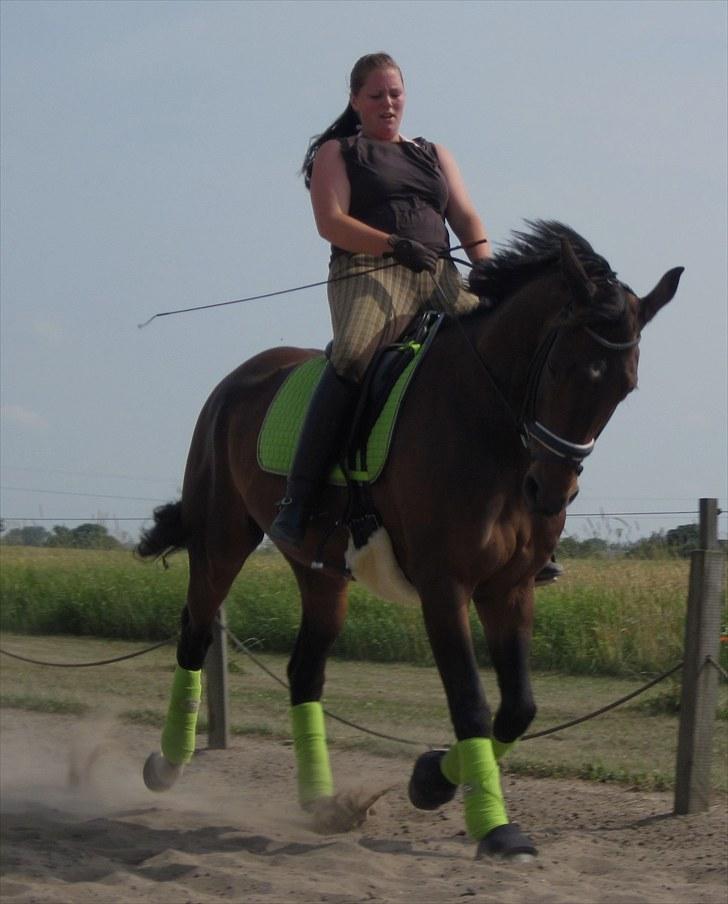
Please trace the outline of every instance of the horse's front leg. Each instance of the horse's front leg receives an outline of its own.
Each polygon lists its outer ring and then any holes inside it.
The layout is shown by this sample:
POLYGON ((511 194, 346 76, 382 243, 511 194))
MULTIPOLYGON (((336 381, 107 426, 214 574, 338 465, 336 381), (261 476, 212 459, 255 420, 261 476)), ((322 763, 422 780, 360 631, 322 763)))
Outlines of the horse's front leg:
POLYGON ((531 686, 528 662, 533 622, 534 598, 533 586, 515 589, 504 599, 495 597, 477 589, 474 596, 477 612, 484 629, 492 663, 495 670, 500 692, 501 701, 493 723, 493 745, 497 759, 501 758, 526 731, 536 715, 536 707, 531 686))
POLYGON ((452 798, 458 785, 463 786, 466 824, 469 833, 478 843, 477 856, 496 854, 511 856, 536 854, 534 846, 516 825, 509 823, 500 782, 500 773, 492 741, 491 715, 483 690, 474 653, 468 618, 469 594, 465 588, 447 582, 419 587, 427 632, 444 687, 457 742, 447 751, 431 751, 418 758, 410 783, 410 799, 415 806, 430 810, 452 798))
POLYGON ((334 788, 327 747, 324 714, 321 702, 325 679, 325 665, 330 650, 343 627, 347 606, 347 581, 308 569, 289 559, 301 592, 302 612, 301 624, 287 670, 289 680, 292 728, 297 768, 299 802, 304 809, 314 810, 317 801, 333 797, 334 788))

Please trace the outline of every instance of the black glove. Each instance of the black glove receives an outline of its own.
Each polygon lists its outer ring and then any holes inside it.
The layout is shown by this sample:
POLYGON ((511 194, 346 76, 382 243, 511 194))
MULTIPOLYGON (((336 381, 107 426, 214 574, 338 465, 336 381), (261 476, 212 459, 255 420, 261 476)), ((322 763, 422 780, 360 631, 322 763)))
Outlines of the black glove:
POLYGON ((426 270, 432 273, 435 272, 438 259, 438 254, 421 243, 414 240, 391 236, 389 240, 392 250, 392 255, 395 261, 416 273, 426 270))

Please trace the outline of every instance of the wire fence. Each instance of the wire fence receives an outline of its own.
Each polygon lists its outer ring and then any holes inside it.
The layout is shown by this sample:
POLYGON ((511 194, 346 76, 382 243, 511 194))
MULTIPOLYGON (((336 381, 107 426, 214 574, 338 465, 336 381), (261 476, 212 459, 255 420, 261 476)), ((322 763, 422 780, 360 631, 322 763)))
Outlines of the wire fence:
MULTIPOLYGON (((102 514, 91 515, 53 516, 13 515, 2 515, 3 522, 21 525, 52 522, 128 522, 132 521, 145 522, 151 519, 151 513, 120 516, 108 513, 102 514)), ((0 492, 23 492, 49 495, 120 501, 136 501, 162 504, 169 501, 169 497, 133 496, 14 486, 0 485, 0 492)), ((627 511, 607 511, 603 510, 588 512, 567 512, 567 518, 597 518, 601 519, 639 517, 698 517, 699 511, 693 507, 689 509, 670 509, 627 511)), ((718 516, 728 516, 728 510, 719 510, 718 516)))
MULTIPOLYGON (((144 515, 118 516, 109 514, 80 516, 10 516, 2 515, 3 522, 15 526, 31 526, 40 522, 46 523, 53 522, 57 523, 66 522, 98 522, 102 523, 125 522, 146 522, 152 519, 151 512, 144 515)), ((593 512, 567 512, 567 519, 580 518, 596 518, 601 519, 639 517, 690 517, 697 518, 699 514, 698 510, 690 509, 688 510, 601 511, 593 512)), ((728 510, 719 510, 718 517, 728 517, 728 510)), ((162 503, 168 500, 155 499, 150 501, 162 503)), ((134 498, 132 497, 97 497, 101 498, 134 498)), ((70 494, 66 495, 78 495, 82 496, 87 494, 70 494)))

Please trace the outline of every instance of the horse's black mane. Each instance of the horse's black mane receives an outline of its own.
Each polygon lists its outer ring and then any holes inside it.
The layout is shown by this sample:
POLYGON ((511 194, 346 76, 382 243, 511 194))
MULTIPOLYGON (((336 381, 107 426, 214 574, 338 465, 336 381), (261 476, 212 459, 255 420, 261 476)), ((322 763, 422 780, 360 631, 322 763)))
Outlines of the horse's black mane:
POLYGON ((538 220, 525 222, 531 231, 514 231, 512 240, 508 246, 496 252, 490 260, 477 263, 470 274, 470 286, 475 293, 496 303, 501 302, 526 283, 546 271, 560 260, 561 239, 566 238, 590 278, 597 283, 615 283, 616 275, 605 258, 595 252, 591 245, 573 229, 559 222, 538 220))

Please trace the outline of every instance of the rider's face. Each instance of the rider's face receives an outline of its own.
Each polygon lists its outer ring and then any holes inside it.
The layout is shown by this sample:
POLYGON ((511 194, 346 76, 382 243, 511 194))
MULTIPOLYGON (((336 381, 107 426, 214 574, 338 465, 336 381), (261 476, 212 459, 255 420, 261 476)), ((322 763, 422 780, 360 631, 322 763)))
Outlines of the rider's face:
POLYGON ((363 86, 356 94, 351 96, 351 104, 360 117, 363 137, 386 141, 398 141, 400 136, 399 132, 405 105, 405 91, 400 72, 395 68, 385 68, 372 71, 363 86))

